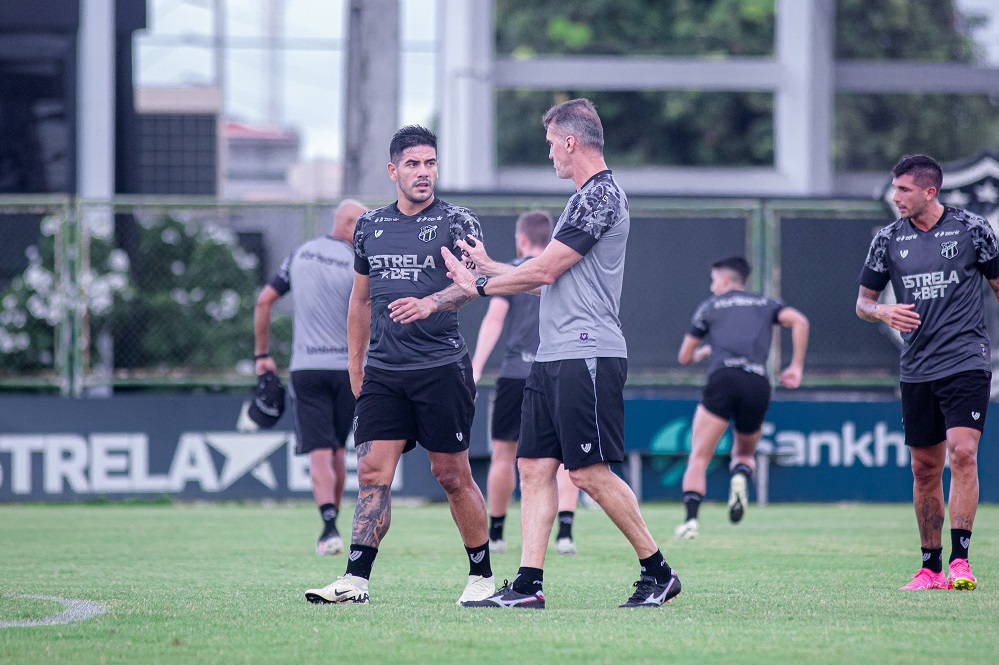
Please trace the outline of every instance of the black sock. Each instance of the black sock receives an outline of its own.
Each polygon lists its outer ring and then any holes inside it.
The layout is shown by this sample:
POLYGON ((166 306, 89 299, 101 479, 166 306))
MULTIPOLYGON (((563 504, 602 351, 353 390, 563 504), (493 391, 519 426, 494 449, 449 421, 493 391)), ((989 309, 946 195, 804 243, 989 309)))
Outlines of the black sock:
POLYGON ((504 515, 495 517, 490 516, 489 539, 494 541, 502 539, 505 523, 505 513, 504 515))
POLYGON ((951 529, 952 552, 949 560, 953 561, 956 559, 968 559, 968 550, 972 533, 970 530, 956 529, 951 529))
POLYGON ((700 502, 703 500, 703 495, 694 491, 685 491, 682 496, 682 501, 686 509, 686 520, 697 519, 700 502))
POLYGON ((654 554, 645 559, 640 559, 641 575, 648 577, 654 577, 659 584, 664 583, 668 581, 672 574, 672 570, 665 560, 660 550, 657 550, 654 554))
POLYGON ((557 539, 567 538, 571 540, 572 538, 572 528, 574 520, 574 511, 559 511, 558 516, 559 530, 557 535, 557 539))
POLYGON ((491 577, 492 575, 487 541, 480 546, 473 548, 465 547, 470 563, 469 575, 479 575, 485 577, 491 577))
POLYGON ((327 536, 337 532, 335 521, 339 511, 333 503, 327 503, 319 506, 319 511, 324 522, 323 537, 327 536))
POLYGON ((921 548, 922 552, 922 567, 929 569, 936 573, 942 572, 942 547, 936 548, 921 548))
POLYGON ((752 470, 746 463, 740 463, 732 468, 732 475, 740 473, 744 475, 748 481, 752 479, 752 470))
POLYGON ((520 567, 517 574, 512 584, 513 590, 518 593, 531 595, 543 590, 543 569, 527 567, 520 567))
POLYGON ((362 545, 357 545, 351 544, 349 552, 346 573, 347 574, 368 579, 370 576, 372 566, 379 548, 362 545))

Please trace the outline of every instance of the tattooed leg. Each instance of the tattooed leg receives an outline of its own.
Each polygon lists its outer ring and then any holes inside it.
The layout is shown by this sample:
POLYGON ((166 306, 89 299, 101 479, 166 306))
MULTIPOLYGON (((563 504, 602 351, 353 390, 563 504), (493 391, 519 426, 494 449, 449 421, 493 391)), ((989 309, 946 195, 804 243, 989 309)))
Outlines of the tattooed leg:
POLYGON ((390 487, 398 461, 406 441, 367 441, 356 445, 359 488, 352 529, 352 544, 378 547, 389 528, 391 520, 391 498, 390 487))
POLYGON ((912 459, 914 505, 922 547, 935 548, 941 546, 941 532, 944 520, 944 502, 942 476, 944 465, 945 444, 941 443, 930 447, 910 447, 912 459))

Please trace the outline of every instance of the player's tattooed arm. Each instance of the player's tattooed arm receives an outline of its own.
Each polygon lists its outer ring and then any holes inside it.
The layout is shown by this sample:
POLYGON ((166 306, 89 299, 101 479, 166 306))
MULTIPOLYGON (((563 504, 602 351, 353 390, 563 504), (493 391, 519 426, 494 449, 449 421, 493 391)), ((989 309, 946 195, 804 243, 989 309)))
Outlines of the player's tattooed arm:
POLYGON ((390 490, 389 485, 383 484, 372 484, 359 487, 358 496, 352 530, 352 543, 376 548, 387 532, 391 521, 390 490))
POLYGON ((457 309, 474 300, 477 296, 469 295, 459 287, 453 284, 440 291, 423 298, 406 297, 394 301, 388 305, 392 321, 401 324, 407 324, 424 319, 436 312, 457 309))
POLYGON ((434 305, 434 311, 438 311, 455 310, 474 300, 475 298, 467 294, 458 286, 453 284, 440 291, 428 297, 434 305))
POLYGON ((915 304, 887 304, 878 302, 880 292, 861 286, 859 292, 856 307, 856 313, 859 318, 872 322, 882 321, 894 329, 904 333, 912 332, 920 325, 920 315, 914 310, 915 304))

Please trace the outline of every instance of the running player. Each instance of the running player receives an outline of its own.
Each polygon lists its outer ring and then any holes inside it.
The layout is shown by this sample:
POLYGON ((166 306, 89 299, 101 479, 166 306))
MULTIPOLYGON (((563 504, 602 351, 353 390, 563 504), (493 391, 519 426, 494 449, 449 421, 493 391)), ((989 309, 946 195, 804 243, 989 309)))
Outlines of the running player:
POLYGON ((737 523, 742 519, 748 502, 748 483, 756 469, 755 454, 771 395, 771 389, 765 366, 770 352, 774 324, 791 328, 792 360, 779 378, 785 388, 797 388, 801 381, 810 325, 804 315, 780 301, 744 291, 751 269, 749 264, 741 255, 717 261, 711 265, 711 297, 699 305, 678 354, 680 364, 696 362, 710 356, 707 383, 693 419, 691 451, 682 483, 686 519, 675 531, 676 538, 693 539, 699 534, 698 510, 705 493, 707 468, 730 421, 734 421, 735 435, 730 464, 731 477, 728 504, 730 522, 737 523))
POLYGON ((943 177, 940 165, 927 155, 904 156, 893 168, 894 203, 902 217, 876 234, 858 280, 860 285, 856 309, 858 317, 871 322, 882 321, 902 334, 900 385, 905 440, 911 455, 914 503, 922 550, 921 567, 903 590, 944 589, 974 590, 977 584, 969 563, 969 548, 979 495, 977 452, 990 398, 991 368, 990 341, 985 327, 982 276, 999 298, 999 247, 989 221, 965 210, 940 204, 937 196, 943 177), (944 519, 943 471, 949 457, 951 475, 949 507, 952 546, 947 576, 943 573, 941 536, 944 519), (879 297, 890 281, 897 304, 879 303, 879 297))
POLYGON ((308 454, 313 494, 324 524, 316 546, 317 556, 341 554, 345 547, 336 525, 336 518, 341 505, 345 479, 344 448, 350 429, 354 405, 347 368, 347 310, 352 281, 352 242, 356 220, 367 209, 357 201, 346 199, 336 207, 331 234, 304 243, 286 259, 270 283, 263 288, 256 302, 254 317, 256 374, 278 370, 268 351, 272 306, 283 296, 295 288, 293 312, 293 350, 290 369, 290 383, 296 432, 296 454, 308 454))
POLYGON ((465 294, 485 296, 520 293, 541 288, 541 343, 527 383, 518 459, 521 480, 523 545, 520 569, 514 581, 488 599, 464 603, 474 607, 544 608, 543 569, 547 544, 557 507, 556 471, 563 461, 575 485, 595 500, 627 538, 639 558, 640 574, 633 594, 621 607, 660 606, 680 593, 680 582, 648 531, 633 491, 609 466, 624 459, 624 388, 627 372, 627 348, 618 316, 630 219, 626 197, 603 159, 603 126, 591 101, 577 98, 552 107, 542 119, 557 177, 573 180, 577 189, 560 216, 552 240, 541 255, 516 267, 490 260, 480 243, 458 242, 484 276, 478 277, 453 256, 444 257, 452 277, 465 294))
MULTIPOLYGON (((490 552, 505 552, 504 528, 507 509, 516 486, 516 451, 521 425, 521 409, 526 381, 539 346, 539 298, 529 293, 494 297, 482 322, 472 360, 473 376, 477 386, 485 364, 504 330, 507 334, 506 345, 492 405, 491 434, 492 451, 487 483, 487 496, 490 524, 490 552)), ((550 240, 553 224, 551 216, 541 209, 523 213, 516 222, 515 239, 518 257, 510 264, 516 266, 541 254, 550 240)), ((578 489, 572 483, 564 466, 560 466, 557 474, 559 531, 556 536, 556 554, 573 555, 578 552, 571 534, 578 500, 578 489)))
POLYGON ((474 386, 469 358, 455 311, 443 311, 427 316, 417 325, 401 326, 389 317, 401 305, 427 312, 437 297, 471 300, 448 280, 441 252, 462 256, 455 239, 482 236, 479 221, 472 212, 435 197, 438 168, 435 134, 421 126, 405 126, 391 140, 388 173, 397 186, 398 201, 360 216, 354 235, 354 281, 348 316, 349 373, 353 390, 358 397, 354 420, 359 486, 346 573, 324 588, 307 590, 306 597, 312 603, 368 603, 368 580, 378 547, 391 525, 390 488, 400 457, 419 443, 429 454, 433 473, 445 491, 470 564, 469 578, 458 603, 490 596, 495 588, 490 565, 485 501, 472 477, 468 456, 469 437, 474 411, 474 386))

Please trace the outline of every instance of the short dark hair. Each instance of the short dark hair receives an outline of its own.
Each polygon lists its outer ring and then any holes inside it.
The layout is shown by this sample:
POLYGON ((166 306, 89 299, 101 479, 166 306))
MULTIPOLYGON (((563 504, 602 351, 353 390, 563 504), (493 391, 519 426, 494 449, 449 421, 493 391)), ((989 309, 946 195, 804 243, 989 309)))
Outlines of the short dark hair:
POLYGON ((726 270, 733 272, 738 276, 743 284, 745 283, 751 273, 752 268, 748 261, 743 256, 732 256, 718 260, 711 264, 711 269, 726 270))
POLYGON ((551 238, 553 226, 553 220, 550 214, 543 210, 532 210, 523 213, 518 217, 515 228, 516 232, 523 234, 532 245, 543 247, 547 246, 551 238))
POLYGON ((409 148, 419 146, 429 146, 437 150, 437 138, 433 131, 422 126, 418 125, 407 125, 398 130, 393 136, 390 145, 390 161, 395 164, 399 162, 404 151, 409 148))
POLYGON ((893 168, 892 173, 895 178, 908 174, 916 184, 925 189, 932 187, 939 191, 943 180, 942 168, 938 162, 930 156, 919 154, 903 156, 893 168))
POLYGON ((561 103, 550 108, 543 116, 542 123, 546 130, 552 125, 556 126, 562 135, 572 135, 582 144, 602 151, 604 144, 604 135, 601 121, 594 105, 590 100, 583 98, 578 98, 561 103))

